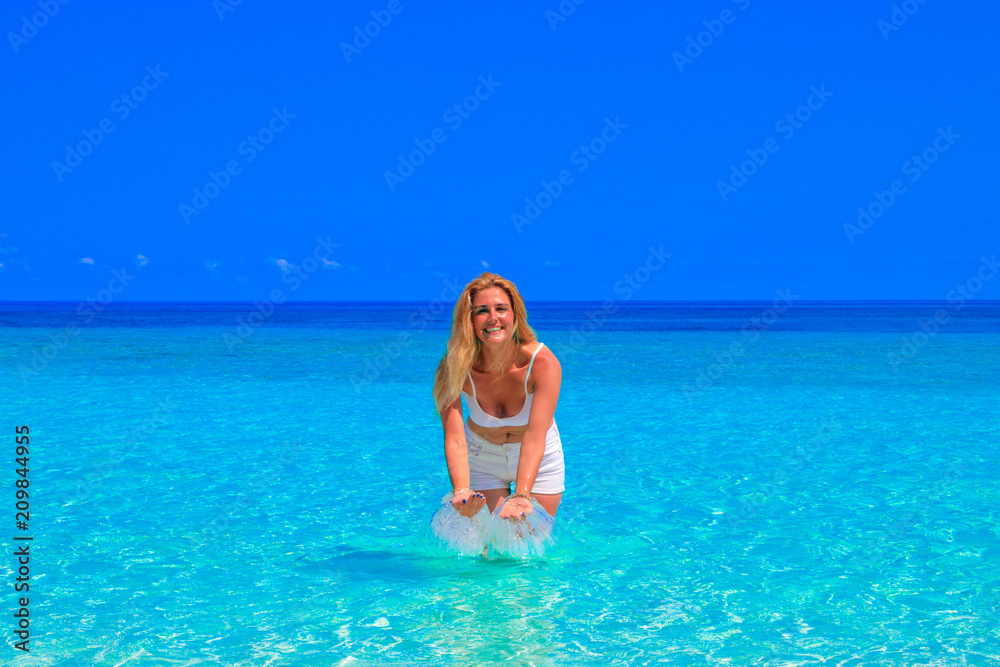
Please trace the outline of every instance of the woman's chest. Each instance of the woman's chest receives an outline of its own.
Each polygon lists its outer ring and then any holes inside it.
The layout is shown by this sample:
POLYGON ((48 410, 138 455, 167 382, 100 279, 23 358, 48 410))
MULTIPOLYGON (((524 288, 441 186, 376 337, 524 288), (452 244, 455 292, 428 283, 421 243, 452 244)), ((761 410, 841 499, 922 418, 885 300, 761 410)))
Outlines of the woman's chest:
POLYGON ((484 381, 476 381, 476 398, 481 409, 489 415, 502 419, 516 416, 522 412, 528 399, 524 392, 523 377, 521 382, 507 382, 501 381, 487 387, 484 381))

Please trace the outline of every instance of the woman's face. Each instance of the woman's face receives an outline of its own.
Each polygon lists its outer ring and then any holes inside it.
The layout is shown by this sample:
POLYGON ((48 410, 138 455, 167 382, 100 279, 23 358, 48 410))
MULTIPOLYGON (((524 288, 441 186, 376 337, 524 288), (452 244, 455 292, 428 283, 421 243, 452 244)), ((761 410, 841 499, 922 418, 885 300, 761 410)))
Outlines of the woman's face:
POLYGON ((512 333, 514 325, 514 318, 509 297, 503 289, 496 287, 479 290, 474 297, 472 314, 473 324, 477 337, 486 344, 498 344, 504 342, 512 333))

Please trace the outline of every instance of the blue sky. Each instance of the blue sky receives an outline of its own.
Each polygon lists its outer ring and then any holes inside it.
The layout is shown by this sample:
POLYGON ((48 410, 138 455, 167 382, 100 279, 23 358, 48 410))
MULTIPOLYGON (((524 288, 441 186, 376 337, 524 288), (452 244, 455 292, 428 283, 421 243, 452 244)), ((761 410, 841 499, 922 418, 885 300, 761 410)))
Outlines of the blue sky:
MULTIPOLYGON (((541 2, 530 5, 432 3, 419 0, 283 4, 202 0, 159 5, 15 0, 3 8, 6 164, 7 210, 0 222, 0 300, 82 300, 113 284, 118 300, 254 300, 280 289, 289 300, 426 300, 488 268, 515 281, 529 300, 621 298, 614 286, 629 275, 643 279, 635 299, 768 299, 788 287, 805 299, 941 299, 1000 251, 995 208, 998 18, 996 3, 765 3, 752 0, 670 3, 541 2)), ((1000 298, 1000 281, 986 280, 978 298, 1000 298)))

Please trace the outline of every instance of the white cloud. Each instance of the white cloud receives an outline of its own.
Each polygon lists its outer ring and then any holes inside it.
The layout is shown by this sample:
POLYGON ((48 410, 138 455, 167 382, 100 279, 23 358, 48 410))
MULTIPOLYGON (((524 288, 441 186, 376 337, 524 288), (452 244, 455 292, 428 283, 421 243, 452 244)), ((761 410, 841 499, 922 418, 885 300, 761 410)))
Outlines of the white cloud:
POLYGON ((94 265, 94 261, 92 258, 86 257, 82 258, 78 261, 82 264, 85 264, 94 265))
POLYGON ((283 272, 287 272, 291 271, 293 265, 284 259, 279 259, 274 261, 283 272))
POLYGON ((481 262, 484 267, 489 268, 490 266, 488 262, 484 260, 481 261, 481 262))
POLYGON ((142 254, 137 254, 136 258, 136 262, 137 266, 144 266, 148 263, 148 259, 142 254))
POLYGON ((337 262, 332 260, 328 260, 325 258, 322 259, 324 266, 329 267, 338 267, 341 265, 337 262))

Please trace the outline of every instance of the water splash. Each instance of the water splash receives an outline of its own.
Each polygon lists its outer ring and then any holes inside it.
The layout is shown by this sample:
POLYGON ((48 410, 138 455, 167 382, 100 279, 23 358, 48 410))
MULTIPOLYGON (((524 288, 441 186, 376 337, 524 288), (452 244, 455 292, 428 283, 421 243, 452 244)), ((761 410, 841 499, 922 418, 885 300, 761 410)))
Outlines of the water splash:
POLYGON ((441 505, 432 517, 431 524, 433 532, 438 538, 442 546, 464 555, 478 555, 483 551, 487 543, 486 538, 490 515, 484 503, 481 509, 471 517, 466 517, 460 514, 451 504, 452 494, 448 493, 442 499, 441 505))
POLYGON ((501 511, 510 497, 494 510, 487 527, 487 540, 489 544, 489 554, 514 558, 530 558, 543 556, 547 547, 554 544, 555 540, 552 534, 554 519, 535 499, 531 499, 533 510, 525 516, 501 518, 501 511))

